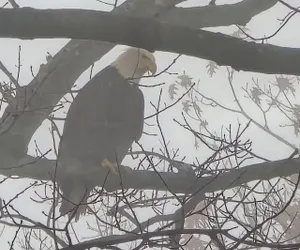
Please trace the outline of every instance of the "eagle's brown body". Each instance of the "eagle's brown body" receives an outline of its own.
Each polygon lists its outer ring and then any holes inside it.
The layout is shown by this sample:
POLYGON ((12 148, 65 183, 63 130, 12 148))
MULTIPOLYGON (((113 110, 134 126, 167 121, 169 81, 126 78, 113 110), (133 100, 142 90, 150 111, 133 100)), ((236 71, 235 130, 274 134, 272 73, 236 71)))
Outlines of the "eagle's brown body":
POLYGON ((107 161, 116 166, 120 164, 134 141, 139 139, 142 135, 144 119, 144 97, 137 85, 127 80, 121 73, 126 71, 118 70, 118 67, 112 65, 107 67, 97 74, 83 87, 75 98, 68 112, 59 149, 57 181, 62 193, 62 204, 60 208, 61 215, 68 214, 71 216, 75 215, 76 221, 79 217, 79 215, 85 211, 85 205, 89 194, 96 184, 90 180, 95 178, 95 173, 97 173, 98 185, 104 182, 109 172, 110 168, 103 166, 103 161, 107 161))

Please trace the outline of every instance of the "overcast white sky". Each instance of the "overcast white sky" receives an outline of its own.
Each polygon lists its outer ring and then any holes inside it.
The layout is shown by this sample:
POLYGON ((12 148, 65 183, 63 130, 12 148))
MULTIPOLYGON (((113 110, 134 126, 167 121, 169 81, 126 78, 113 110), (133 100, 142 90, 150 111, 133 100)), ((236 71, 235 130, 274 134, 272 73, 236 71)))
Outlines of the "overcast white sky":
MULTIPOLYGON (((48 52, 53 55, 61 49, 68 41, 67 39, 44 39, 28 41, 13 39, 0 39, 0 59, 15 76, 17 70, 15 66, 17 62, 18 46, 22 45, 22 67, 20 81, 22 85, 28 84, 32 79, 30 65, 36 73, 41 63, 46 63, 46 53, 48 52)), ((200 91, 227 106, 236 107, 227 80, 227 72, 225 67, 221 67, 213 77, 209 76, 206 71, 207 60, 184 56, 169 70, 180 74, 184 71, 196 81, 200 80, 200 91)), ((179 104, 166 112, 162 118, 165 135, 170 142, 170 148, 180 148, 180 156, 187 156, 187 161, 193 161, 196 156, 202 161, 208 157, 208 152, 202 145, 197 151, 193 146, 193 137, 185 132, 172 122, 173 117, 180 120, 180 113, 183 105, 179 104)), ((293 151, 255 126, 252 124, 246 135, 252 138, 254 152, 273 160, 280 159, 289 155, 293 151)), ((267 36, 275 31, 280 25, 278 18, 283 18, 290 10, 278 3, 276 6, 252 19, 247 26, 251 35, 257 37, 267 36)), ((234 74, 234 86, 246 111, 258 122, 262 122, 263 117, 255 106, 244 98, 244 93, 240 88, 251 82, 252 77, 259 80, 261 85, 275 83, 275 75, 256 74, 249 72, 242 72, 234 74)), ((26 0, 17 2, 22 6, 45 9, 50 8, 73 8, 105 10, 110 10, 107 6, 100 3, 95 0, 26 0)), ((245 124, 246 120, 236 114, 227 112, 221 109, 204 109, 203 115, 208 121, 210 129, 219 132, 222 126, 237 125, 238 121, 245 124)), ((299 31, 300 15, 295 15, 280 33, 267 42, 277 45, 291 47, 300 47, 300 35, 299 31)), ((292 143, 298 145, 298 138, 294 135, 292 127, 282 128, 278 127, 287 123, 284 117, 277 112, 273 112, 268 118, 273 130, 292 143)), ((37 141, 41 150, 45 152, 52 146, 52 140, 49 131, 49 122, 44 122, 43 126, 37 131, 33 139, 37 141)), ((20 180, 13 180, 0 187, 0 197, 8 199, 28 185, 28 181, 20 180), (10 193, 6 192, 9 187, 10 193)), ((24 213, 36 219, 41 218, 41 212, 32 207, 27 196, 21 196, 15 204, 16 208, 21 208, 24 213)), ((166 103, 172 103, 167 92, 169 85, 175 82, 177 76, 164 74, 156 78, 144 80, 144 82, 159 83, 166 82, 163 95, 166 103)), ((125 46, 118 46, 95 64, 94 73, 107 65, 117 57, 125 46)), ((157 102, 159 88, 143 88, 146 101, 146 115, 154 112, 148 101, 157 102)), ((161 70, 171 63, 176 54, 161 52, 155 52, 159 70, 161 70)), ((160 140, 154 137, 144 136, 142 140, 146 148, 159 147, 160 140)), ((12 239, 15 230, 7 230, 0 240, 0 249, 7 249, 7 241, 12 239)), ((235 26, 208 29, 214 31, 219 31, 230 34, 237 30, 235 26)), ((78 79, 77 84, 82 85, 88 80, 89 69, 78 79)), ((181 6, 196 5, 200 0, 189 1, 181 6)), ((290 5, 297 6, 299 0, 286 0, 290 5)), ((34 155, 34 146, 32 142, 28 152, 34 155)), ((225 1, 217 0, 219 4, 231 3, 239 1, 225 1)), ((0 71, 0 80, 8 80, 0 71)), ((145 130, 150 133, 153 129, 146 126, 145 130)), ((7 0, 0 0, 0 6, 4 4, 7 0)), ((209 0, 200 2, 206 4, 209 0)), ((295 86, 299 91, 299 86, 295 86)))

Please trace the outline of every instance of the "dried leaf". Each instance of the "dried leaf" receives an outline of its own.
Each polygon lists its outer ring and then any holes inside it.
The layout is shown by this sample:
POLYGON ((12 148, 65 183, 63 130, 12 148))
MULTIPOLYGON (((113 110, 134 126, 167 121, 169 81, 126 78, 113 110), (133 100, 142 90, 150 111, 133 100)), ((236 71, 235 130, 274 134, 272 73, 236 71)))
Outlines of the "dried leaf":
POLYGON ((188 113, 190 111, 190 107, 192 107, 193 106, 190 101, 187 100, 182 102, 184 112, 188 113))
POLYGON ((255 103, 259 105, 261 104, 261 100, 260 97, 263 93, 259 88, 255 87, 254 86, 251 90, 251 95, 255 103))
POLYGON ((207 72, 212 78, 213 74, 215 74, 218 69, 218 65, 213 61, 210 61, 207 65, 206 64, 207 72))
POLYGON ((173 100, 176 95, 177 95, 177 91, 178 89, 176 85, 177 84, 171 84, 169 87, 168 93, 169 92, 170 99, 173 100))
POLYGON ((293 108, 293 115, 295 119, 294 120, 293 126, 294 128, 294 132, 296 136, 298 136, 300 131, 300 105, 296 104, 295 104, 293 108))
POLYGON ((277 104, 277 99, 272 98, 271 101, 268 102, 268 105, 271 106, 276 106, 277 104))
POLYGON ((293 87, 293 83, 286 77, 276 77, 276 80, 277 84, 276 84, 278 87, 282 92, 287 91, 291 91, 291 92, 295 97, 295 88, 293 87))
POLYGON ((202 110, 201 109, 196 102, 193 102, 193 106, 195 110, 195 111, 199 117, 200 115, 201 117, 202 110))
POLYGON ((180 79, 179 83, 178 81, 177 83, 186 89, 187 89, 193 84, 192 82, 192 78, 184 73, 184 74, 178 77, 178 79, 180 79))
POLYGON ((202 120, 200 124, 200 127, 206 128, 208 126, 208 122, 206 120, 202 120))

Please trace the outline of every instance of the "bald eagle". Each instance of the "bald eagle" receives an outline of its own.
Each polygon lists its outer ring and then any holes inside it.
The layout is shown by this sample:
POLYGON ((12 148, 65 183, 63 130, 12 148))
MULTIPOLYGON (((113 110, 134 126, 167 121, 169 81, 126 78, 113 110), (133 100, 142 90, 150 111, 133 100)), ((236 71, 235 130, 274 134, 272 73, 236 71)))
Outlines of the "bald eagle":
POLYGON ((139 89, 138 84, 142 76, 149 71, 154 75, 156 71, 156 63, 153 54, 144 49, 130 48, 124 52, 111 64, 98 73, 81 89, 69 108, 65 122, 62 136, 59 147, 56 179, 62 195, 62 203, 60 209, 60 215, 68 215, 71 220, 74 216, 76 221, 86 210, 87 199, 95 184, 89 181, 95 173, 99 174, 99 182, 104 181, 107 176, 108 172, 116 174, 118 170, 118 164, 120 164, 127 153, 133 142, 139 140, 142 134, 144 119, 144 98, 141 90, 139 89))

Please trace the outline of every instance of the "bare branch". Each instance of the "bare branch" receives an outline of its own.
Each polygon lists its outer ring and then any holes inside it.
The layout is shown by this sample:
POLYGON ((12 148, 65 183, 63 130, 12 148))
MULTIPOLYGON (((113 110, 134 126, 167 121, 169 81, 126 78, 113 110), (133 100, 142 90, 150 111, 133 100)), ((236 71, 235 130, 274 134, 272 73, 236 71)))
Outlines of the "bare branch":
POLYGON ((4 64, 0 61, 0 68, 2 71, 9 79, 16 87, 19 87, 19 83, 18 82, 13 76, 11 72, 6 68, 4 64))
POLYGON ((8 0, 12 7, 15 8, 19 8, 20 7, 16 2, 15 0, 8 0))
POLYGON ((139 239, 149 239, 153 237, 162 236, 174 236, 178 234, 201 234, 210 236, 218 234, 223 234, 221 233, 227 234, 229 230, 216 230, 210 229, 212 230, 202 229, 185 229, 181 230, 167 230, 163 231, 151 232, 139 234, 130 234, 130 233, 123 235, 114 235, 88 241, 80 243, 77 244, 69 247, 62 248, 62 250, 81 250, 96 247, 102 248, 106 246, 122 243, 132 241, 139 239))

